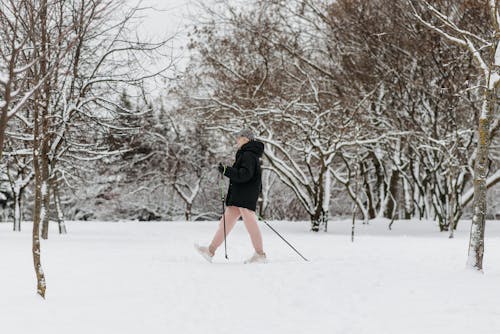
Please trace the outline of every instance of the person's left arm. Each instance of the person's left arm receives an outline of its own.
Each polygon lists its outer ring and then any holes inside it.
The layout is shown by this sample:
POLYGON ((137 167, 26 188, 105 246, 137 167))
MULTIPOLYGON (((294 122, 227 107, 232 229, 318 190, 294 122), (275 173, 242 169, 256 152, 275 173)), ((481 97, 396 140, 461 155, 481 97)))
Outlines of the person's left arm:
POLYGON ((236 183, 245 183, 251 180, 255 174, 256 166, 256 160, 250 152, 244 152, 242 157, 241 162, 238 168, 235 168, 228 166, 225 167, 224 174, 226 176, 232 181, 236 183))

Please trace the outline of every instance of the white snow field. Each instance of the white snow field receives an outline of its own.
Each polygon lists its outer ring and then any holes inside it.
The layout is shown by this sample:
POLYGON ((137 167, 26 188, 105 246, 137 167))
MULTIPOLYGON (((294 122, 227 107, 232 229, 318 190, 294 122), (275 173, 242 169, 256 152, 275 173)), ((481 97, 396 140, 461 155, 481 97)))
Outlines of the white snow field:
POLYGON ((59 236, 54 225, 49 240, 42 243, 42 260, 48 284, 47 299, 43 300, 35 294, 35 282, 31 254, 30 224, 24 224, 22 233, 11 232, 11 224, 0 224, 0 334, 48 334, 71 333, 141 334, 148 333, 176 334, 203 333, 213 334, 314 333, 421 334, 500 333, 500 221, 488 222, 486 229, 485 273, 481 274, 465 269, 468 241, 469 224, 461 222, 455 239, 448 239, 447 233, 439 233, 433 222, 397 221, 389 232, 385 220, 372 221, 368 227, 358 223, 355 243, 350 242, 350 221, 331 221, 328 233, 311 233, 307 222, 270 222, 273 226, 310 259, 310 263, 305 262, 267 227, 261 226, 270 264, 242 265, 243 260, 252 254, 251 244, 242 223, 238 224, 228 239, 229 262, 224 259, 222 246, 211 265, 193 250, 193 241, 208 243, 216 227, 216 222, 107 223, 99 222, 68 222, 69 235, 59 236))

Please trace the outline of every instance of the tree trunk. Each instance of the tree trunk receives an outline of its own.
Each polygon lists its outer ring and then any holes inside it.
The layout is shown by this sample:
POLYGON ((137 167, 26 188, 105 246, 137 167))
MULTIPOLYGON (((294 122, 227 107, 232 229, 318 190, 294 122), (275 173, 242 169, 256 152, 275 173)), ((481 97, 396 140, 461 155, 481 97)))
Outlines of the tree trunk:
POLYGON ((366 204, 369 219, 373 219, 376 218, 376 211, 374 206, 374 202, 372 190, 368 181, 369 174, 365 172, 365 167, 363 162, 361 162, 360 165, 360 172, 362 176, 363 174, 363 183, 364 191, 366 195, 367 199, 367 206, 366 204))
POLYGON ((489 168, 488 163, 488 159, 490 140, 489 132, 491 119, 494 113, 494 109, 496 106, 495 89, 487 89, 484 94, 484 102, 482 114, 479 120, 478 135, 478 140, 474 170, 474 189, 473 212, 467 265, 482 272, 483 266, 484 242, 485 224, 487 205, 487 193, 486 180, 489 168))
POLYGON ((414 213, 414 204, 412 199, 413 197, 409 182, 406 178, 403 179, 404 199, 405 203, 404 208, 404 219, 410 219, 413 217, 414 213))
POLYGON ((192 207, 192 203, 187 203, 186 206, 185 213, 185 217, 186 221, 190 221, 191 219, 192 207))
MULTIPOLYGON (((40 231, 40 222, 42 207, 42 180, 40 168, 38 152, 39 146, 39 115, 37 103, 34 103, 34 134, 33 143, 34 147, 33 154, 33 167, 35 175, 35 199, 33 217, 32 248, 32 252, 35 272, 37 280, 37 293, 43 298, 45 298, 46 284, 45 278, 41 263, 40 231)), ((35 95, 35 101, 37 100, 35 95)))
POLYGON ((386 193, 387 199, 387 204, 385 208, 384 215, 385 218, 393 219, 395 207, 396 207, 396 202, 395 198, 397 197, 399 184, 399 171, 393 168, 389 182, 389 187, 387 195, 386 193))
POLYGON ((13 231, 21 231, 22 214, 21 205, 21 195, 22 197, 21 191, 14 193, 14 214, 13 227, 13 231))
POLYGON ((53 183, 53 196, 55 207, 58 222, 59 234, 67 234, 67 231, 65 223, 64 214, 62 210, 57 180, 56 179, 53 183))
POLYGON ((432 211, 433 207, 429 202, 429 200, 430 198, 432 203, 432 193, 428 190, 426 188, 425 195, 423 198, 424 217, 423 218, 428 220, 431 219, 435 219, 433 209, 432 211))
POLYGON ((45 278, 41 263, 40 231, 40 215, 42 203, 41 186, 41 182, 39 174, 36 178, 35 193, 35 204, 33 220, 32 250, 35 271, 37 279, 37 293, 43 298, 45 298, 46 285, 45 278))
POLYGON ((261 198, 259 198, 258 202, 259 210, 258 208, 258 213, 259 217, 266 218, 265 213, 265 207, 264 200, 261 198))
POLYGON ((271 182, 272 173, 268 170, 263 170, 262 175, 262 186, 259 198, 259 216, 265 218, 266 218, 266 210, 269 204, 269 194, 271 187, 272 180, 271 182))
MULTIPOLYGON (((42 202, 41 220, 42 224, 42 238, 47 240, 48 236, 49 225, 50 187, 49 154, 50 146, 49 148, 51 134, 50 133, 50 115, 51 87, 51 79, 47 78, 44 82, 42 95, 40 101, 35 101, 35 103, 41 102, 43 106, 41 110, 42 114, 41 123, 42 127, 39 142, 41 145, 41 160, 42 202)), ((41 76, 45 76, 48 72, 48 65, 47 60, 51 58, 51 48, 49 47, 50 39, 47 26, 48 18, 48 9, 47 0, 42 0, 40 11, 41 34, 40 39, 41 54, 43 55, 40 62, 40 71, 41 76)))
POLYGON ((319 216, 315 213, 316 214, 311 215, 311 231, 315 232, 319 232, 321 223, 321 220, 319 216))
MULTIPOLYGON (((3 148, 4 144, 5 132, 7 125, 8 104, 6 100, 5 104, 1 110, 0 119, 0 163, 3 155, 3 148)), ((10 94, 10 91, 9 93, 6 94, 10 94)))
MULTIPOLYGON (((47 238, 48 240, 49 220, 50 216, 49 218, 50 210, 49 212, 50 198, 50 194, 49 185, 47 181, 43 179, 41 188, 42 204, 41 215, 40 215, 42 226, 42 238, 46 240, 47 238)), ((42 156, 42 162, 44 158, 42 156)), ((43 166, 43 161, 42 164, 43 166)), ((41 173, 44 174, 43 172, 41 173)), ((43 167, 42 170, 43 171, 43 167)))
POLYGON ((450 230, 449 239, 454 238, 454 231, 456 227, 455 217, 456 201, 456 193, 454 183, 455 174, 453 168, 454 167, 452 167, 449 172, 449 202, 448 212, 449 232, 450 230))
MULTIPOLYGON (((37 293, 43 298, 45 298, 46 286, 45 278, 41 263, 40 230, 40 224, 43 213, 43 192, 47 190, 46 185, 44 190, 44 182, 40 162, 40 154, 41 144, 45 133, 40 131, 40 93, 37 92, 34 97, 32 105, 34 114, 33 145, 33 168, 35 175, 35 201, 33 217, 32 249, 35 273, 37 278, 37 293)), ((41 49, 42 59, 40 63, 40 71, 34 71, 34 79, 41 78, 47 73, 46 52, 46 48, 47 42, 46 38, 47 8, 47 4, 46 0, 42 0, 40 4, 40 20, 42 40, 41 41, 41 49)), ((42 119, 44 114, 45 105, 42 110, 42 119)), ((46 91, 49 89, 46 86, 46 91)), ((34 35, 32 38, 36 38, 34 35)))
POLYGON ((311 222, 311 231, 315 232, 319 232, 322 226, 324 229, 324 226, 327 220, 327 215, 323 210, 322 206, 319 206, 319 207, 314 214, 310 216, 311 222))
POLYGON ((322 214, 322 224, 324 228, 324 232, 327 232, 328 229, 329 211, 331 199, 331 173, 329 168, 326 168, 326 170, 324 173, 324 183, 323 192, 322 207, 323 205, 322 214))
POLYGON ((385 180, 384 172, 383 167, 378 159, 375 154, 372 154, 372 159, 375 168, 376 182, 375 188, 376 188, 378 193, 377 202, 375 206, 378 211, 378 215, 380 216, 380 213, 383 213, 385 208, 384 208, 386 200, 385 196, 387 188, 385 180))

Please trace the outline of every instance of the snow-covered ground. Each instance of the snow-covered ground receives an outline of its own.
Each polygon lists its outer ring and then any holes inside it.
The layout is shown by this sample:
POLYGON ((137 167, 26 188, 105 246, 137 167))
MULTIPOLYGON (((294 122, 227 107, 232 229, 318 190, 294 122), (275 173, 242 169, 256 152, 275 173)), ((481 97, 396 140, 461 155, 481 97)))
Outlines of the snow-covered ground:
POLYGON ((463 333, 500 334, 500 221, 488 222, 486 233, 485 274, 478 274, 465 269, 469 225, 462 223, 454 239, 450 240, 430 222, 395 222, 392 231, 387 231, 387 221, 375 221, 368 226, 358 225, 355 243, 350 242, 350 223, 345 221, 330 222, 330 232, 314 234, 308 231, 308 223, 271 222, 311 261, 307 264, 265 226, 261 226, 270 263, 262 265, 245 265, 241 262, 251 254, 251 245, 243 225, 239 223, 228 239, 229 262, 225 260, 221 248, 213 264, 206 263, 193 249, 193 241, 208 242, 216 227, 216 222, 115 223, 69 222, 67 236, 58 236, 54 227, 49 241, 42 243, 42 260, 48 283, 47 300, 36 297, 31 255, 30 224, 23 225, 24 231, 19 233, 10 232, 11 225, 0 224, 0 333, 14 334, 103 333, 109 334, 146 333, 182 334, 189 333, 245 334, 310 333, 430 334, 463 333))

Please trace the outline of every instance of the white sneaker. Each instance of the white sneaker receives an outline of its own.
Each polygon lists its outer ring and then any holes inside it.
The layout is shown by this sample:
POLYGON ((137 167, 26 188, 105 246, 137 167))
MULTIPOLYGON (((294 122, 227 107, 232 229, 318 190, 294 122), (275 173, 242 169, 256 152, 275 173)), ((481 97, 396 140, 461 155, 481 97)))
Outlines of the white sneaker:
POLYGON ((265 253, 262 254, 254 253, 252 257, 244 261, 245 264, 258 263, 265 263, 267 262, 267 258, 265 253))
POLYGON ((213 256, 210 252, 208 247, 204 246, 201 246, 197 244, 194 244, 194 246, 198 253, 206 260, 211 263, 212 261, 213 256))

